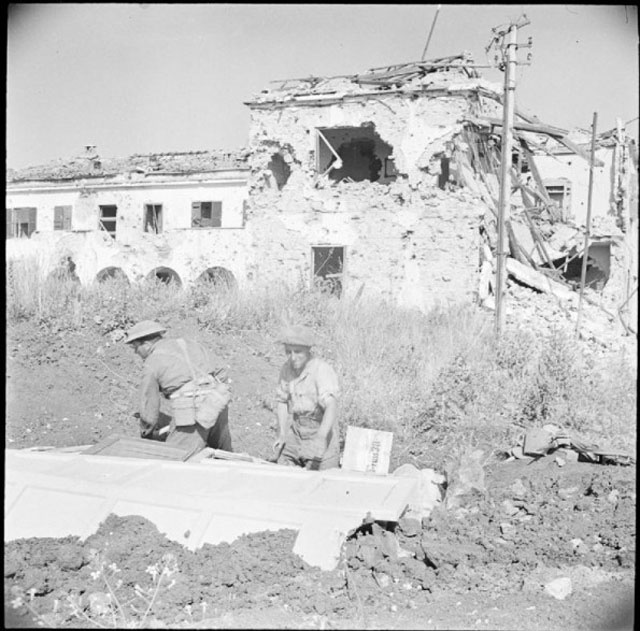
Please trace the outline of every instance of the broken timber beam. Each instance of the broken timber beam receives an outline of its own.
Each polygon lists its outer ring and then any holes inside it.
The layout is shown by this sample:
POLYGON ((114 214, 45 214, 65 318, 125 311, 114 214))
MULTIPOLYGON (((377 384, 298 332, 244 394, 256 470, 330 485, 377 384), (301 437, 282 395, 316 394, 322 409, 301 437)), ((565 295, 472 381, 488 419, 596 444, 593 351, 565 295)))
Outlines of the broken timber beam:
MULTIPOLYGON (((517 122, 512 126, 515 130, 531 132, 550 136, 563 145, 590 163, 590 156, 586 151, 572 141, 567 136, 569 131, 546 125, 517 122)), ((488 117, 482 117, 478 118, 470 118, 469 122, 480 125, 487 125, 493 127, 502 127, 502 122, 500 119, 488 117)), ((596 158, 594 165, 600 167, 604 166, 604 162, 596 158)))
POLYGON ((560 299, 566 300, 570 300, 576 295, 571 289, 539 272, 530 268, 513 258, 507 258, 506 266, 507 272, 518 280, 526 285, 542 292, 551 294, 560 299))
POLYGON ((543 183, 541 176, 535 163, 534 156, 530 150, 526 140, 520 136, 516 136, 526 157, 530 169, 538 188, 539 192, 546 204, 553 221, 560 221, 561 217, 556 208, 554 203, 549 196, 546 188, 543 183))

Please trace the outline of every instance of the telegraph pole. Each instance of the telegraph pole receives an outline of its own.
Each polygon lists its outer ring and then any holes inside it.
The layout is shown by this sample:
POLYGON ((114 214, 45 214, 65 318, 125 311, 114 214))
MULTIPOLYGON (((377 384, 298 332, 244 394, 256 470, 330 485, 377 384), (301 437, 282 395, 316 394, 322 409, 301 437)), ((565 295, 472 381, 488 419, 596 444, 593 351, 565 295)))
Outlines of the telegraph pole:
MULTIPOLYGON (((509 40, 503 50, 503 61, 501 65, 505 71, 501 152, 500 195, 499 201, 497 246, 495 331, 498 339, 501 335, 505 320, 504 310, 504 296, 506 288, 506 261, 508 250, 508 244, 506 232, 506 225, 509 219, 511 195, 511 175, 513 136, 512 131, 514 119, 515 103, 515 79, 517 60, 517 30, 530 23, 524 15, 518 23, 512 23, 500 34, 504 37, 508 34, 509 40)), ((530 42, 525 47, 532 46, 530 42)))
POLYGON ((581 278, 579 299, 576 326, 576 335, 579 335, 580 330, 581 314, 587 267, 589 247, 590 229, 591 220, 593 184, 596 141, 597 111, 593 115, 590 164, 589 169, 588 198, 584 245, 581 273, 581 278))

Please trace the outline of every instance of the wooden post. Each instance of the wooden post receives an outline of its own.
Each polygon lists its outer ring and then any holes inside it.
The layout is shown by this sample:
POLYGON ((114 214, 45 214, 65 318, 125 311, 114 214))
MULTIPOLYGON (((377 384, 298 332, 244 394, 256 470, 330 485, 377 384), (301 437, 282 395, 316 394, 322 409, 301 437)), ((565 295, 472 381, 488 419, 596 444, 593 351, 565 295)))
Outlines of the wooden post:
POLYGON ((517 26, 513 23, 509 30, 509 42, 507 46, 507 59, 505 77, 502 135, 500 194, 498 220, 497 262, 496 277, 496 306, 495 329, 497 337, 501 335, 504 323, 504 294, 506 286, 506 261, 508 245, 506 237, 506 224, 510 213, 512 146, 512 130, 514 118, 515 78, 517 44, 517 26))
POLYGON ((579 335, 581 316, 581 312, 585 282, 586 278, 586 272, 588 256, 592 202, 593 178, 595 155, 596 129, 597 123, 597 111, 593 116, 591 151, 588 190, 588 199, 584 246, 579 299, 576 326, 576 335, 579 335))

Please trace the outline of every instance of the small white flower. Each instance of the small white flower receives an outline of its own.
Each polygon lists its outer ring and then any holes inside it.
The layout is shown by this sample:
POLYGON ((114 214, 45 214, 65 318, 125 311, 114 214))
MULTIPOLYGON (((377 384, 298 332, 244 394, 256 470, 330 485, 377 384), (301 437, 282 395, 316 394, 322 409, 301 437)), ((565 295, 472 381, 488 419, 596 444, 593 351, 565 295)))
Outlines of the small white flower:
POLYGON ((146 572, 152 576, 153 580, 155 580, 158 574, 158 569, 157 565, 154 564, 147 567, 146 572))
POLYGON ((93 580, 97 580, 100 576, 102 571, 98 570, 90 573, 93 580))
POLYGON ((14 608, 18 608, 24 604, 23 598, 19 596, 17 597, 11 601, 11 606, 14 608))

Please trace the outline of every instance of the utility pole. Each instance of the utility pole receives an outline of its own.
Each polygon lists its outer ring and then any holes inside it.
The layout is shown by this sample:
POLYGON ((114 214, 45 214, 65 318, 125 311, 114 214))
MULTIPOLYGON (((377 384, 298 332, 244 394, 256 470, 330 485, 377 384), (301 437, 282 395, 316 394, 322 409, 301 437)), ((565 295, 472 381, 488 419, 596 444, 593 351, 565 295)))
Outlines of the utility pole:
POLYGON ((579 335, 580 328, 582 304, 586 275, 589 246, 590 230, 592 203, 593 180, 595 156, 596 133, 597 119, 597 111, 593 115, 590 164, 589 169, 588 196, 584 246, 582 265, 580 289, 577 318, 576 323, 576 335, 579 335))
POLYGON ((427 41, 423 50, 421 61, 425 61, 427 51, 434 29, 438 16, 439 12, 441 8, 441 4, 438 4, 436 11, 430 30, 427 41))
MULTIPOLYGON (((508 43, 503 48, 503 62, 499 67, 504 68, 505 72, 501 149, 500 191, 498 215, 498 234, 497 243, 495 331, 499 339, 504 325, 505 316, 504 311, 504 296, 506 288, 506 261, 508 250, 508 244, 506 232, 506 225, 509 220, 511 195, 511 177, 513 136, 512 131, 514 119, 515 103, 515 79, 517 60, 517 30, 529 24, 529 20, 524 15, 519 22, 510 24, 505 31, 499 32, 497 37, 509 35, 508 43)), ((531 47, 531 41, 523 47, 531 47)))

